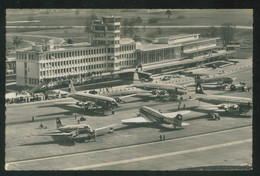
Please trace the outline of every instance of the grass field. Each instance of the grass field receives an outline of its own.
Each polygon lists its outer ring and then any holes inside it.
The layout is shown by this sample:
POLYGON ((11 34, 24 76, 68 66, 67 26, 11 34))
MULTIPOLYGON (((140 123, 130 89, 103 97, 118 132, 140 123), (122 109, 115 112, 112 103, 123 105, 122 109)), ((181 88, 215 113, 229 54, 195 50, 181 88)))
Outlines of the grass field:
MULTIPOLYGON (((75 15, 75 10, 58 9, 48 10, 48 14, 46 9, 32 9, 28 10, 20 9, 8 9, 6 15, 7 21, 18 22, 12 23, 7 23, 7 25, 26 26, 84 26, 86 22, 86 18, 92 14, 94 14, 98 17, 109 15, 121 16, 123 21, 126 18, 130 18, 139 16, 143 19, 142 26, 151 25, 165 26, 168 25, 206 25, 210 26, 219 25, 226 23, 232 23, 238 25, 252 26, 253 21, 252 14, 252 10, 244 9, 222 9, 218 10, 210 9, 196 10, 186 9, 172 10, 172 14, 169 19, 164 11, 158 9, 154 10, 142 9, 79 9, 79 14, 75 15), (17 21, 27 21, 29 16, 33 16, 33 20, 39 20, 39 22, 22 23, 17 21), (149 18, 157 18, 159 23, 148 24, 149 18), (178 16, 184 16, 184 19, 178 19, 178 16)), ((39 29, 23 28, 7 29, 7 40, 11 40, 11 37, 17 35, 21 35, 24 40, 35 42, 43 42, 43 39, 48 39, 51 37, 63 38, 66 42, 69 38, 77 42, 90 42, 90 34, 85 32, 83 28, 70 28, 62 29, 53 27, 52 29, 39 29), (38 36, 25 36, 25 34, 34 35, 40 35, 38 36)), ((235 40, 239 42, 242 48, 247 48, 237 54, 242 57, 246 55, 251 55, 253 44, 252 37, 253 39, 252 30, 240 29, 236 29, 235 40)), ((200 33, 203 37, 208 28, 177 28, 173 29, 165 28, 161 28, 161 34, 156 34, 156 37, 168 36, 171 35, 183 34, 200 33)), ((148 33, 155 33, 159 29, 147 29, 140 28, 135 33, 142 37, 146 37, 148 33)), ((29 43, 24 41, 18 48, 28 47, 29 43)))
MULTIPOLYGON (((164 11, 160 11, 156 10, 149 13, 150 10, 146 9, 80 9, 78 15, 75 14, 75 10, 62 10, 64 9, 56 10, 58 9, 52 11, 47 14, 45 13, 46 9, 39 12, 39 10, 26 10, 8 9, 6 15, 7 21, 23 21, 27 20, 29 15, 32 15, 34 20, 40 20, 40 23, 30 23, 26 24, 26 25, 53 26, 81 26, 86 24, 86 18, 92 14, 94 14, 98 17, 109 15, 121 16, 122 19, 135 17, 139 16, 143 19, 143 23, 140 25, 148 25, 148 20, 151 18, 157 18, 159 23, 149 24, 150 25, 220 25, 224 23, 232 23, 238 25, 243 25, 248 26, 252 25, 253 21, 252 14, 252 10, 244 9, 216 9, 218 10, 210 9, 200 9, 196 10, 186 9, 172 10, 172 14, 169 19, 164 11), (184 16, 184 19, 178 19, 178 16, 184 16)), ((25 23, 11 23, 7 25, 25 25, 25 23)))

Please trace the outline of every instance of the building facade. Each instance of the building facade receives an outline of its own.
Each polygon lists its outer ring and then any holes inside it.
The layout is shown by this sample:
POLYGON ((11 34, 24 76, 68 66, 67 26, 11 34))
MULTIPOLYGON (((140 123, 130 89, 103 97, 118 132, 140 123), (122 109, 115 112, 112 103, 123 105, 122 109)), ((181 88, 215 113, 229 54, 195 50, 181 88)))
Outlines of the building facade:
POLYGON ((158 38, 156 43, 142 44, 135 42, 131 39, 126 38, 120 39, 120 25, 121 17, 115 16, 109 16, 107 17, 103 17, 99 20, 93 20, 91 28, 91 44, 78 44, 57 46, 53 44, 53 39, 44 44, 31 46, 33 48, 29 50, 17 51, 16 56, 16 73, 17 85, 32 86, 38 85, 46 79, 52 82, 68 79, 68 77, 75 76, 79 81, 84 81, 95 75, 101 75, 105 73, 114 73, 127 68, 134 68, 140 65, 153 64, 162 62, 175 61, 197 57, 206 53, 207 52, 211 52, 219 47, 217 43, 218 38, 202 39, 199 34, 185 34, 158 38))
POLYGON ((200 34, 191 34, 185 35, 181 35, 165 37, 157 38, 158 42, 152 44, 148 44, 138 45, 137 50, 137 63, 139 64, 143 64, 143 65, 155 62, 160 62, 164 61, 177 60, 190 59, 199 56, 203 55, 207 52, 211 52, 216 49, 218 49, 222 46, 219 46, 216 42, 220 39, 218 38, 201 39, 200 34))
POLYGON ((44 80, 48 79, 52 81, 56 81, 60 79, 65 79, 70 76, 74 76, 79 77, 81 81, 83 81, 93 74, 102 74, 102 73, 118 71, 125 68, 130 68, 136 66, 136 43, 130 39, 124 39, 120 40, 120 17, 103 17, 102 20, 94 20, 92 27, 91 45, 73 45, 55 46, 52 39, 45 44, 41 45, 34 45, 31 50, 21 51, 17 51, 16 56, 17 85, 21 85, 34 86, 39 84, 44 80))

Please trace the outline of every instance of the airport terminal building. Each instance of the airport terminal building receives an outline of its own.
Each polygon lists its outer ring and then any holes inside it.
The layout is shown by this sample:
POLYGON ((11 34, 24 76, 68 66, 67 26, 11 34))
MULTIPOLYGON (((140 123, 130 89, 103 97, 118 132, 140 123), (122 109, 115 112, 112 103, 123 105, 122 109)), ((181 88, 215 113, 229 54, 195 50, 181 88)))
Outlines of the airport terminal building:
POLYGON ((108 16, 101 19, 93 21, 92 26, 91 43, 87 43, 57 46, 51 38, 47 43, 34 45, 30 50, 17 51, 16 56, 16 73, 17 85, 30 86, 35 86, 46 80, 53 82, 66 79, 69 77, 74 77, 82 81, 96 75, 100 75, 116 73, 126 69, 134 69, 138 66, 142 66, 143 70, 153 73, 157 73, 182 67, 186 65, 213 61, 217 59, 224 59, 233 52, 224 50, 222 46, 218 44, 219 38, 201 38, 199 34, 185 34, 159 38, 154 43, 146 44, 139 43, 127 38, 120 38, 120 25, 121 17, 115 16, 108 16))

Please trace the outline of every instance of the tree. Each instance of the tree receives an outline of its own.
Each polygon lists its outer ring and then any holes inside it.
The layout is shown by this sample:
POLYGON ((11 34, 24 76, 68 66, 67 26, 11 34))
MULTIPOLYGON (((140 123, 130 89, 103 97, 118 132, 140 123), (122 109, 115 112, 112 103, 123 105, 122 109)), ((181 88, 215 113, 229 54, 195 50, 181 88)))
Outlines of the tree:
POLYGON ((158 22, 158 19, 156 18, 150 18, 148 21, 149 24, 156 23, 158 22))
POLYGON ((146 26, 143 26, 143 32, 147 31, 146 30, 146 26))
POLYGON ((206 36, 212 38, 213 37, 217 37, 219 32, 217 28, 213 26, 212 26, 208 28, 206 32, 206 36))
POLYGON ((162 32, 161 28, 158 27, 156 30, 157 34, 162 34, 162 32))
POLYGON ((149 39, 150 39, 154 38, 156 34, 154 33, 156 32, 151 32, 149 33, 145 36, 149 39))
POLYGON ((223 45, 225 46, 232 42, 234 38, 235 31, 235 27, 237 27, 233 24, 228 23, 226 24, 222 24, 222 27, 220 29, 220 34, 223 45))
POLYGON ((122 23, 122 32, 124 37, 126 37, 126 36, 128 32, 128 28, 129 20, 128 19, 124 19, 124 21, 122 23))
POLYGON ((178 16, 177 15, 177 19, 185 19, 186 17, 182 15, 178 16))
POLYGON ((75 42, 71 39, 68 39, 67 42, 69 44, 73 44, 75 42))
POLYGON ((129 29, 128 27, 128 32, 131 37, 133 37, 135 33, 134 25, 135 23, 134 22, 135 20, 134 19, 130 19, 129 24, 128 22, 129 29))
POLYGON ((34 19, 33 15, 28 15, 27 17, 27 21, 33 21, 34 19))
POLYGON ((13 46, 14 44, 17 49, 18 47, 22 42, 22 38, 21 38, 17 36, 16 36, 14 37, 13 38, 13 42, 12 40, 13 46))
POLYGON ((90 16, 86 18, 85 27, 85 32, 90 32, 91 30, 91 25, 93 20, 97 20, 98 18, 95 14, 91 14, 90 16))
POLYGON ((172 15, 170 10, 167 10, 166 12, 166 16, 167 14, 169 19, 171 14, 172 15))
POLYGON ((142 21, 143 21, 141 17, 137 16, 135 20, 135 23, 138 24, 142 23, 142 21))
POLYGON ((75 12, 75 15, 79 15, 80 13, 79 9, 78 11, 77 9, 75 12))
POLYGON ((135 35, 133 38, 133 39, 135 42, 139 42, 141 39, 141 38, 139 35, 135 35))

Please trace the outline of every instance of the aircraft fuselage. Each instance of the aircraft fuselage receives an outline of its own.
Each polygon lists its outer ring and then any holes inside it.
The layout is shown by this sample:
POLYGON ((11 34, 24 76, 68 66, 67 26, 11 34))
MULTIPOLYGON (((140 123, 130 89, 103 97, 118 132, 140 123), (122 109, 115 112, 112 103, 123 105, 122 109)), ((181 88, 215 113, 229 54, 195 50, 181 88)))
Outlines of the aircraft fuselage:
POLYGON ((213 95, 209 95, 199 94, 201 95, 196 95, 196 98, 201 101, 206 102, 207 102, 215 104, 222 103, 233 103, 246 106, 247 106, 249 103, 251 107, 252 103, 252 99, 248 98, 238 97, 225 96, 213 95))
POLYGON ((95 104, 100 106, 114 108, 118 107, 118 105, 116 101, 115 100, 115 99, 108 97, 98 95, 94 94, 82 93, 75 93, 68 95, 68 96, 73 98, 79 101, 85 102, 90 101, 95 102, 95 104))
POLYGON ((136 84, 133 84, 133 86, 144 90, 166 90, 170 92, 176 92, 176 89, 178 94, 185 94, 186 92, 185 88, 183 86, 175 85, 168 85, 153 83, 140 83, 136 84))
POLYGON ((198 78, 200 79, 195 79, 195 83, 205 84, 209 83, 224 84, 231 84, 233 81, 233 79, 228 77, 223 77, 219 78, 208 78, 204 79, 198 78))
POLYGON ((172 118, 167 117, 165 116, 160 112, 148 107, 144 106, 139 109, 139 113, 143 116, 144 116, 152 121, 155 121, 155 123, 162 124, 162 123, 167 124, 172 124, 176 121, 174 121, 174 117, 172 118))

